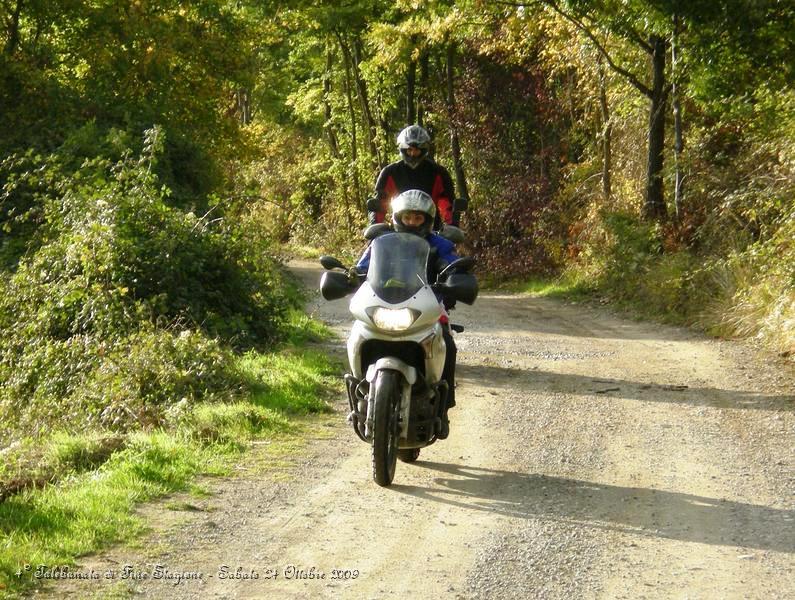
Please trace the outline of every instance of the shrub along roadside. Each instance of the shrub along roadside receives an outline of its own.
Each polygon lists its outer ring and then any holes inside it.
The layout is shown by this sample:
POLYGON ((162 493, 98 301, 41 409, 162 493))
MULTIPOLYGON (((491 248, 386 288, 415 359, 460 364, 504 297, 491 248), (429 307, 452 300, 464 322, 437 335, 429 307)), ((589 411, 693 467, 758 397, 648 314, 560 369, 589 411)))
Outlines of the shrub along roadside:
MULTIPOLYGON (((330 411, 321 392, 330 386, 338 388, 336 369, 322 353, 285 346, 277 353, 248 353, 236 361, 247 384, 246 393, 229 403, 177 403, 172 406, 162 427, 107 438, 95 433, 79 434, 56 433, 38 442, 42 478, 59 480, 57 484, 23 491, 0 501, 0 595, 11 596, 38 584, 31 571, 25 571, 25 565, 72 565, 76 557, 117 541, 128 540, 145 530, 145 524, 131 514, 135 504, 176 491, 195 490, 192 481, 198 474, 223 474, 233 457, 246 449, 248 440, 267 438, 280 439, 298 437, 303 429, 301 416, 330 411), (114 447, 115 452, 108 451, 110 438, 114 447)), ((7 460, 0 476, 7 483, 25 475, 26 465, 7 460)))
POLYGON ((730 252, 724 257, 700 253, 696 250, 678 247, 666 239, 666 231, 661 225, 645 223, 626 213, 603 214, 599 230, 590 231, 590 239, 583 240, 580 255, 555 280, 540 280, 509 284, 509 289, 541 295, 583 299, 591 297, 606 298, 614 305, 639 317, 673 324, 691 326, 719 337, 753 338, 784 357, 795 356, 795 256, 791 242, 795 229, 795 213, 786 216, 775 235, 730 252))
POLYGON ((330 366, 320 355, 297 349, 294 344, 324 336, 324 329, 297 312, 302 296, 280 265, 266 238, 239 218, 238 208, 215 197, 195 198, 195 205, 211 208, 196 214, 182 202, 177 205, 157 174, 165 142, 160 128, 148 130, 138 155, 115 139, 112 151, 80 157, 67 146, 48 155, 13 154, 0 161, 0 361, 0 584, 0 597, 36 584, 20 566, 39 562, 68 564, 78 555, 141 529, 128 514, 133 503, 188 486, 193 475, 218 469, 219 462, 241 451, 252 436, 279 436, 297 433, 294 416, 328 410, 319 396, 330 366))
POLYGON ((160 128, 147 131, 140 156, 122 149, 118 160, 91 156, 78 165, 67 150, 46 156, 14 155, 0 163, 0 179, 3 183, 0 224, 6 233, 0 251, 0 449, 25 436, 37 437, 57 431, 78 432, 88 428, 118 432, 159 426, 174 403, 229 400, 245 385, 234 359, 236 351, 252 348, 266 349, 285 337, 289 310, 300 303, 264 240, 240 227, 232 214, 217 206, 211 218, 171 206, 169 190, 160 183, 155 169, 165 143, 160 128), (4 240, 13 238, 17 243, 7 247, 4 240))

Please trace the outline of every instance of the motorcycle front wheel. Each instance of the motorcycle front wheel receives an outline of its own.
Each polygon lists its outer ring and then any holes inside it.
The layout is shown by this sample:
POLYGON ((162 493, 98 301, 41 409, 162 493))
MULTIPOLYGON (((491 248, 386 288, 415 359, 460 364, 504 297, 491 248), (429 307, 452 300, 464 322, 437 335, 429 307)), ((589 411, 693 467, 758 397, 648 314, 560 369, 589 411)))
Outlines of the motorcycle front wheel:
POLYGON ((376 483, 381 486, 387 486, 391 484, 395 474, 396 464, 398 453, 398 428, 400 388, 399 376, 395 371, 381 370, 376 376, 374 383, 374 422, 372 455, 373 477, 376 483))

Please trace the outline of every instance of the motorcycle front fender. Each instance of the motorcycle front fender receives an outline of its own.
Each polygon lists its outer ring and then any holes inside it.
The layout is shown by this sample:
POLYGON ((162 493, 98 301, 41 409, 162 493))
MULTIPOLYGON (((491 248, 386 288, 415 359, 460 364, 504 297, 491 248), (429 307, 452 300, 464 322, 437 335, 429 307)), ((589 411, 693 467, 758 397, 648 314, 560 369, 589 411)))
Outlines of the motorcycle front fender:
POLYGON ((411 386, 417 381, 417 373, 416 368, 409 365, 400 359, 392 357, 383 357, 368 367, 365 379, 371 384, 374 380, 377 372, 385 369, 398 371, 411 386))
POLYGON ((400 438, 406 439, 408 435, 408 430, 407 426, 409 419, 411 403, 411 390, 413 385, 417 380, 417 369, 394 357, 384 357, 369 366, 365 378, 371 385, 375 379, 378 372, 382 370, 390 370, 399 372, 402 376, 404 380, 402 387, 400 409, 401 417, 400 438))

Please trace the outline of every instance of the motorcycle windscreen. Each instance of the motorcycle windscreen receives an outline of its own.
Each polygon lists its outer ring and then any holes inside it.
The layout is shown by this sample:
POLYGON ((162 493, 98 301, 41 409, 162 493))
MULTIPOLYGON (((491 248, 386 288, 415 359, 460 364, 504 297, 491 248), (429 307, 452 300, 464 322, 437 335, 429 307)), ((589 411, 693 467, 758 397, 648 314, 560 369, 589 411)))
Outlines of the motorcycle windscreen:
POLYGON ((368 271, 367 280, 374 292, 383 300, 391 304, 404 302, 426 285, 428 260, 430 247, 425 240, 415 235, 406 233, 392 233, 378 237, 372 242, 370 263, 368 271))

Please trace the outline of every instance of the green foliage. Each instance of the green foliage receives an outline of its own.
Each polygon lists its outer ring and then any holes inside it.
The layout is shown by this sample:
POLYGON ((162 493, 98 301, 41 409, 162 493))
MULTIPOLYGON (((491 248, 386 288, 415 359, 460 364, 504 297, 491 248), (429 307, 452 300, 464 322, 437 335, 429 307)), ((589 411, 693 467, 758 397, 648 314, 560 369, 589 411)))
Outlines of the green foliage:
POLYGON ((169 429, 148 433, 138 432, 112 437, 84 432, 69 434, 58 432, 37 444, 41 451, 36 461, 31 461, 31 441, 16 444, 12 450, 3 450, 3 461, 0 465, 0 496, 5 496, 9 485, 22 475, 30 478, 32 470, 45 481, 58 482, 37 490, 30 486, 0 503, 0 585, 8 585, 6 593, 15 593, 37 584, 29 572, 18 578, 13 574, 24 564, 70 565, 79 556, 99 549, 114 541, 128 540, 143 531, 142 523, 132 514, 135 504, 171 492, 190 489, 192 480, 198 473, 221 474, 235 455, 246 447, 246 442, 255 438, 277 440, 282 436, 300 436, 301 428, 290 416, 329 411, 328 405, 318 398, 335 368, 323 354, 310 352, 281 353, 270 355, 248 353, 239 366, 256 393, 253 402, 241 395, 237 402, 192 404, 183 400, 168 408, 163 425, 169 429))
POLYGON ((160 424, 167 406, 179 401, 227 396, 240 386, 228 346, 247 347, 271 343, 281 337, 288 310, 298 299, 285 293, 282 277, 263 243, 252 244, 248 233, 219 221, 180 211, 167 203, 169 192, 154 173, 164 143, 160 129, 148 131, 141 157, 126 151, 117 163, 103 158, 89 159, 71 175, 59 155, 44 158, 33 155, 8 159, 7 195, 30 208, 15 222, 31 226, 26 249, 15 268, 0 279, 0 373, 5 383, 0 399, 2 422, 26 429, 75 428, 91 425, 116 429, 160 424))
POLYGON ((628 284, 632 279, 637 279, 647 266, 647 262, 652 255, 662 253, 659 225, 641 222, 637 216, 624 213, 607 213, 602 217, 606 231, 609 247, 605 264, 605 276, 607 280, 617 282, 626 279, 628 284))

